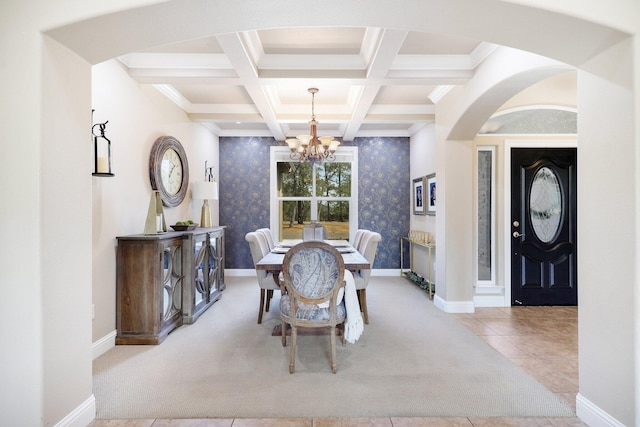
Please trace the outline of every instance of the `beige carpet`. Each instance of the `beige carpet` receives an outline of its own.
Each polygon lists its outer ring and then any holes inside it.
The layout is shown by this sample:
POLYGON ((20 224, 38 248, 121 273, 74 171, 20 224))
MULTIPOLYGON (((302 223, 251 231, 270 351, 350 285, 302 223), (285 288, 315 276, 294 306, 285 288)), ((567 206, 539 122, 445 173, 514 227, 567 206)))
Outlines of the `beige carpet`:
POLYGON ((274 297, 271 310, 260 325, 256 324, 259 290, 254 278, 227 277, 227 287, 222 298, 194 324, 180 327, 159 346, 117 346, 94 361, 94 389, 98 419, 149 418, 339 417, 485 416, 516 417, 539 416, 574 416, 572 408, 449 316, 435 308, 424 291, 400 277, 372 277, 367 293, 371 320, 358 343, 337 346, 338 373, 332 375, 329 364, 329 344, 327 336, 305 336, 299 338, 295 374, 288 374, 289 347, 282 348, 280 338, 271 336, 272 327, 279 323, 278 308, 279 294, 274 297))

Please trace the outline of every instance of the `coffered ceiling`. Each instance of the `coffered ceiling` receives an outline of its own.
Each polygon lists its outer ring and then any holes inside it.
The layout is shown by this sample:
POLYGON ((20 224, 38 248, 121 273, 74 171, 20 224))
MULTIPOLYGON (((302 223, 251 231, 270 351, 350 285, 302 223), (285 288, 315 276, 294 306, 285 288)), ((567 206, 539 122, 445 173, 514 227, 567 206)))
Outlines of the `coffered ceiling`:
POLYGON ((306 89, 316 86, 315 107, 319 134, 351 140, 357 136, 408 136, 427 123, 434 120, 435 102, 454 86, 463 84, 472 77, 475 69, 496 47, 481 41, 442 35, 377 28, 323 27, 319 28, 284 28, 225 34, 158 47, 125 55, 119 58, 128 69, 130 76, 141 84, 150 84, 182 108, 192 120, 201 122, 221 136, 273 136, 278 140, 308 133, 308 122, 311 116, 311 95, 306 89))

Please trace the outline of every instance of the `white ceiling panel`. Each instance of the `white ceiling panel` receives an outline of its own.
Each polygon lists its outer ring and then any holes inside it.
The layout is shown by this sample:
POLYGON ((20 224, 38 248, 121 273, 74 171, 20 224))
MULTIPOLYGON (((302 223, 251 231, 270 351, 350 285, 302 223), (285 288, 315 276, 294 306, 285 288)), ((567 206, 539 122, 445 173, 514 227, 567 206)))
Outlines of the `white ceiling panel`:
POLYGON ((263 50, 267 55, 274 54, 359 54, 366 28, 339 27, 331 28, 319 27, 317 28, 289 28, 262 30, 258 32, 263 50))
POLYGON ((243 86, 225 85, 188 84, 173 84, 174 89, 181 93, 187 100, 193 104, 252 104, 251 98, 248 94, 243 86))
POLYGON ((200 122, 219 135, 270 135, 278 140, 308 132, 308 122, 311 117, 311 95, 307 89, 314 86, 320 90, 315 96, 315 111, 320 133, 342 138, 348 142, 358 136, 406 136, 435 118, 435 107, 432 101, 456 85, 463 85, 472 77, 478 65, 492 52, 493 46, 484 42, 439 34, 416 33, 382 28, 328 27, 300 28, 293 27, 225 34, 163 46, 122 56, 121 61, 128 69, 130 76, 142 84, 151 84, 188 113, 192 120, 200 122))

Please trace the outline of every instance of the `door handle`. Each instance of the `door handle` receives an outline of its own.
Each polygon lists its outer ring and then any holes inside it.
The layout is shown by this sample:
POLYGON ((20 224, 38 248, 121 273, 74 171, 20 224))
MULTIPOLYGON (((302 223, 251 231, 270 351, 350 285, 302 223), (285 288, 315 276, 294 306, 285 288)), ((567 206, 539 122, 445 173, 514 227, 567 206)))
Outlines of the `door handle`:
POLYGON ((525 235, 526 234, 521 234, 517 231, 514 231, 513 233, 513 237, 515 238, 524 237, 525 235))

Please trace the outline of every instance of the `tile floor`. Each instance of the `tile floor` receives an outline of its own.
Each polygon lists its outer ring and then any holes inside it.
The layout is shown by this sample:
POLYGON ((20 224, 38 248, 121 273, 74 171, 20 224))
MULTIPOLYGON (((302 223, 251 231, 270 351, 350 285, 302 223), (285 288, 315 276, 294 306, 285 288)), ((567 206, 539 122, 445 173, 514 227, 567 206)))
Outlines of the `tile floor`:
MULTIPOLYGON (((508 307, 504 308, 478 308, 474 314, 456 314, 452 316, 524 370, 550 390, 565 400, 575 409, 575 397, 578 391, 578 348, 577 307, 508 307)), ((366 427, 501 427, 505 426, 528 427, 550 426, 555 427, 568 427, 587 426, 577 418, 495 418, 461 417, 403 418, 390 417, 386 418, 308 418, 286 419, 179 419, 95 420, 88 427, 366 427)))
POLYGON ((575 412, 575 399, 578 392, 578 307, 507 307, 505 308, 478 308, 474 314, 458 314, 454 315, 460 322, 546 387, 570 404, 575 412))

